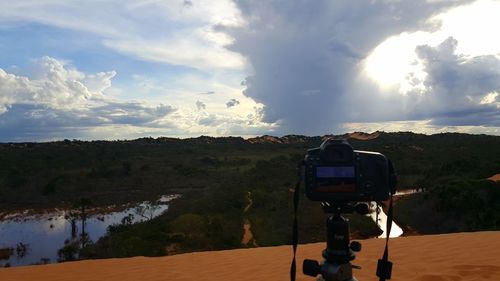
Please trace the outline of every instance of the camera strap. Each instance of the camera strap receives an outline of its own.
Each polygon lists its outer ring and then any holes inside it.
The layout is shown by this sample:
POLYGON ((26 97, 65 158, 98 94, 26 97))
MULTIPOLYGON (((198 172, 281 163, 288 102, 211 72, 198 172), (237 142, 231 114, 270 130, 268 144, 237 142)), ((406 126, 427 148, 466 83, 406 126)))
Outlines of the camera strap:
POLYGON ((298 242, 298 226, 297 213, 299 201, 300 189, 300 185, 302 181, 302 168, 305 164, 303 160, 297 164, 298 180, 296 184, 293 196, 294 212, 294 217, 292 235, 292 239, 293 257, 290 270, 290 280, 295 281, 296 277, 296 253, 298 242))
POLYGON ((376 275, 379 277, 379 281, 384 281, 391 278, 392 268, 392 262, 390 262, 388 258, 389 254, 389 250, 388 245, 390 235, 393 219, 393 196, 391 191, 388 211, 387 215, 386 228, 386 241, 384 253, 382 259, 378 260, 376 275))

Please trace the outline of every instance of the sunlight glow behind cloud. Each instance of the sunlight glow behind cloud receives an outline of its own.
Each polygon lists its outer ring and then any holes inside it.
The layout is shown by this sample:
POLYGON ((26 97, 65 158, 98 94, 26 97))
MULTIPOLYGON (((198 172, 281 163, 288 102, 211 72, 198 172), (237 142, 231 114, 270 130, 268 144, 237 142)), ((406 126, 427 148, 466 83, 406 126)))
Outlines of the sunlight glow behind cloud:
POLYGON ((430 32, 419 31, 411 33, 404 32, 398 35, 389 38, 376 47, 366 60, 364 67, 367 75, 378 83, 382 90, 386 91, 392 88, 397 88, 400 93, 406 93, 416 87, 424 87, 421 83, 415 82, 425 80, 426 75, 421 64, 415 52, 415 48, 420 45, 436 46, 450 36, 458 40, 457 52, 470 57, 485 55, 496 55, 500 57, 500 37, 495 35, 500 24, 500 1, 478 1, 472 4, 452 9, 432 17, 427 21, 438 23, 439 26, 437 30, 430 32))

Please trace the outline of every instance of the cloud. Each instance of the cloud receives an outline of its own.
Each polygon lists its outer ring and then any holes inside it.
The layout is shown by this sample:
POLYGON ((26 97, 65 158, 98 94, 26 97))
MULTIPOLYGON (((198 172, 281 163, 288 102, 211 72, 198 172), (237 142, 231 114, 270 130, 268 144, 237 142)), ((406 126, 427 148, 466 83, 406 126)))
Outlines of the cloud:
POLYGON ((408 79, 412 79, 413 87, 404 94, 400 94, 398 90, 386 92, 382 91, 366 80, 359 79, 349 90, 352 98, 345 104, 351 108, 362 108, 362 111, 353 111, 348 114, 350 122, 408 121, 409 120, 428 120, 428 124, 438 127, 459 126, 467 126, 500 127, 500 103, 498 96, 500 89, 500 61, 495 55, 488 55, 472 57, 457 53, 458 41, 451 37, 436 46, 423 45, 416 48, 417 61, 425 75, 418 79, 410 75, 408 79), (364 93, 373 93, 368 96, 364 93))
MULTIPOLYGON (((197 124, 205 128, 210 128, 215 129, 212 134, 220 135, 245 136, 249 137, 264 134, 271 134, 276 132, 276 125, 263 123, 258 119, 258 114, 250 114, 246 116, 223 115, 210 113, 211 114, 203 114, 198 117, 197 124)), ((203 132, 203 129, 199 130, 203 132)))
MULTIPOLYGON (((222 127, 226 127, 234 125, 243 125, 248 124, 252 121, 252 117, 249 117, 245 118, 245 117, 225 115, 219 114, 210 113, 208 114, 203 114, 199 117, 197 122, 199 125, 213 127, 220 127, 220 125, 225 125, 222 127)), ((219 130, 222 128, 218 128, 219 130)))
POLYGON ((134 126, 150 126, 155 127, 158 122, 176 110, 171 106, 162 104, 152 105, 137 101, 123 101, 110 99, 103 92, 111 86, 111 79, 117 74, 113 71, 87 75, 62 62, 50 57, 43 57, 37 61, 38 75, 35 79, 7 73, 0 68, 0 141, 11 140, 30 140, 51 139, 63 136, 79 137, 88 134, 89 130, 96 127, 121 125, 134 126))
POLYGON ((223 47, 231 42, 232 38, 217 30, 217 26, 233 26, 242 24, 238 10, 230 0, 211 1, 201 0, 194 5, 192 1, 151 1, 147 0, 133 1, 112 0, 104 2, 87 1, 80 3, 70 3, 64 0, 43 1, 29 0, 18 3, 10 2, 3 3, 0 12, 0 23, 3 28, 13 28, 17 26, 32 23, 95 35, 104 47, 140 60, 158 62, 189 67, 204 70, 225 69, 239 69, 243 67, 244 59, 238 54, 223 47))
POLYGON ((379 131, 392 132, 409 131, 417 133, 432 134, 450 132, 457 132, 475 134, 481 134, 500 135, 500 127, 472 126, 442 126, 433 124, 431 120, 419 120, 417 121, 403 121, 381 122, 348 123, 344 124, 344 130, 348 132, 353 132, 357 131, 368 132, 379 131))
POLYGON ((456 53, 458 42, 454 38, 449 38, 436 47, 427 46, 419 46, 416 50, 417 54, 423 65, 427 76, 424 82, 425 90, 412 93, 410 98, 414 103, 413 111, 415 116, 423 115, 432 119, 432 124, 447 125, 471 125, 500 126, 500 100, 497 93, 500 92, 500 60, 495 56, 489 55, 470 58, 456 53))
POLYGON ((200 118, 198 122, 199 125, 208 126, 217 126, 227 121, 229 121, 225 118, 220 117, 222 116, 218 116, 215 114, 210 114, 210 115, 200 118))
MULTIPOLYGON (((351 121, 354 117, 363 115, 365 108, 372 106, 364 102, 353 107, 347 106, 353 95, 351 91, 359 75, 362 62, 374 48, 389 36, 405 32, 436 29, 440 26, 425 20, 446 9, 462 4, 467 1, 371 1, 370 3, 354 1, 317 1, 313 2, 269 1, 260 2, 241 0, 236 2, 246 23, 244 26, 224 30, 235 39, 229 49, 244 55, 251 65, 253 74, 245 79, 245 95, 264 105, 263 122, 280 123, 282 133, 320 134, 341 130, 343 123, 351 121)), ((378 96, 378 92, 362 92, 363 96, 378 96)))
POLYGON ((148 106, 143 103, 137 102, 125 102, 107 101, 105 105, 90 108, 90 111, 97 116, 100 120, 114 124, 143 125, 148 125, 148 124, 164 117, 175 111, 173 107, 168 105, 160 104, 156 106, 148 106))
POLYGON ((230 100, 226 103, 226 107, 229 108, 233 107, 241 103, 239 101, 235 99, 232 99, 230 100))
MULTIPOLYGON (((105 135, 106 130, 113 135, 162 134, 179 135, 249 133, 257 132, 292 133, 312 135, 343 131, 346 124, 357 122, 404 122, 410 120, 425 121, 428 126, 498 126, 499 95, 498 78, 498 57, 483 55, 472 57, 460 54, 461 38, 420 46, 413 51, 415 44, 408 48, 424 75, 407 72, 408 88, 402 93, 392 88, 382 89, 363 75, 363 65, 370 54, 387 39, 420 32, 430 33, 444 30, 446 17, 434 17, 470 1, 390 1, 380 0, 365 2, 320 0, 313 3, 276 0, 257 2, 248 0, 198 1, 181 1, 169 2, 144 0, 129 2, 115 0, 74 4, 59 0, 45 2, 27 0, 20 3, 4 3, 0 12, 0 28, 15 30, 16 26, 45 25, 80 35, 89 35, 104 47, 137 60, 165 63, 184 67, 168 67, 165 76, 143 75, 145 87, 127 84, 117 85, 116 71, 85 73, 73 67, 70 63, 48 57, 37 60, 38 70, 26 76, 0 69, 0 140, 16 130, 20 139, 36 132, 42 136, 65 135, 105 135), (149 102, 111 99, 110 95, 130 98, 135 94, 155 101, 149 102), (200 95, 212 95, 210 100, 199 101, 200 95), (244 70, 248 76, 240 83, 244 70)), ((128 71, 140 75, 141 69, 120 70, 122 80, 128 71)), ((390 65, 382 61, 383 71, 391 72, 390 65)))
POLYGON ((107 47, 124 54, 132 56, 141 60, 165 63, 182 66, 186 66, 203 70, 222 69, 241 69, 243 66, 243 59, 240 55, 230 52, 221 45, 213 42, 208 42, 204 37, 216 36, 211 31, 203 30, 190 31, 180 31, 176 34, 172 35, 169 40, 156 40, 127 38, 123 39, 103 40, 103 44, 107 47))
POLYGON ((206 108, 206 104, 200 101, 196 101, 195 105, 196 105, 198 111, 203 110, 207 109, 206 108))
MULTIPOLYGON (((63 64, 52 58, 48 57, 44 57, 38 60, 38 65, 42 75, 39 80, 31 80, 26 77, 10 74, 0 69, 1 92, 0 99, 0 105, 5 107, 6 105, 15 103, 42 104, 50 105, 60 108, 66 108, 78 106, 93 96, 98 96, 101 92, 91 92, 89 88, 85 87, 82 83, 85 78, 83 74, 73 70, 64 68, 63 64)), ((101 88, 106 88, 110 79, 116 74, 113 71, 101 76, 101 88)), ((97 81, 91 77, 90 79, 97 83, 97 81)), ((91 83, 95 87, 96 83, 91 83)))
MULTIPOLYGON (((11 141, 45 141, 65 139, 126 139, 147 136, 163 136, 186 137, 204 135, 234 135, 253 136, 259 132, 272 132, 276 125, 261 122, 261 107, 243 100, 237 110, 226 111, 221 101, 212 101, 214 111, 208 113, 205 103, 199 100, 194 104, 198 107, 193 109, 193 99, 187 98, 174 106, 158 101, 154 103, 134 100, 120 100, 109 97, 109 92, 113 92, 112 79, 116 75, 115 71, 92 73, 84 73, 68 63, 49 57, 44 57, 35 61, 34 74, 30 76, 15 75, 0 68, 0 142, 11 141)), ((197 91, 189 91, 183 95, 191 94, 191 98, 198 97, 197 91)), ((234 99, 235 104, 240 102, 234 99)), ((224 96, 223 90, 220 96, 224 96)))

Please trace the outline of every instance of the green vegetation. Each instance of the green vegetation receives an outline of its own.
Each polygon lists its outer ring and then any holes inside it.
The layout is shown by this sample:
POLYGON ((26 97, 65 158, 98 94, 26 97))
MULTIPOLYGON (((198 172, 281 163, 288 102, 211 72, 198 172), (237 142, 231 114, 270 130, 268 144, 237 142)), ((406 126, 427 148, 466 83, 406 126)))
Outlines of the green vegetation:
POLYGON ((12 254, 13 256, 14 250, 14 248, 0 248, 0 260, 9 259, 12 254))
MULTIPOLYGON (((74 198, 86 198, 95 206, 154 200, 161 194, 182 194, 181 198, 172 201, 167 214, 133 225, 130 218, 123 218, 122 224, 109 227, 107 236, 93 243, 88 243, 78 255, 85 258, 124 257, 137 255, 154 256, 193 251, 237 248, 242 247, 243 223, 248 218, 255 241, 260 246, 287 244, 291 242, 292 204, 293 189, 297 178, 296 163, 302 159, 306 149, 318 146, 323 140, 319 137, 288 136, 279 139, 267 136, 248 140, 240 138, 221 138, 201 137, 192 139, 146 138, 130 141, 68 141, 45 143, 0 144, 0 209, 71 207, 74 198), (249 191, 253 205, 245 211, 249 191)), ((422 233, 440 233, 452 231, 487 229, 499 229, 499 184, 484 179, 500 172, 500 137, 480 135, 452 134, 424 135, 409 133, 381 133, 379 137, 371 140, 349 140, 356 149, 378 151, 385 154, 393 160, 399 175, 399 188, 425 188, 427 192, 401 198, 396 205, 396 218, 399 223, 422 233)), ((301 243, 325 240, 325 217, 318 202, 311 202, 301 195, 299 213, 301 243)), ((351 231, 357 237, 374 237, 381 230, 367 217, 351 215, 351 231)), ((76 256, 75 251, 69 243, 60 253, 61 259, 68 260, 76 256)))
POLYGON ((500 229, 500 182, 495 182, 488 180, 475 180, 460 178, 450 178, 435 185, 428 193, 415 195, 404 200, 396 205, 395 219, 407 226, 412 228, 423 234, 442 233, 485 230, 496 230, 500 229))

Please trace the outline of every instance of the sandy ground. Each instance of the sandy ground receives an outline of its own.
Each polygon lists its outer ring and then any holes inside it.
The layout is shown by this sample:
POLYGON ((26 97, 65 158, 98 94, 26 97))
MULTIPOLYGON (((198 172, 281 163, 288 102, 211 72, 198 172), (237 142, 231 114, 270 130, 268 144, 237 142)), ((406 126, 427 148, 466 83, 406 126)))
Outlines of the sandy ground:
MULTIPOLYGON (((256 247, 258 246, 253 236, 253 234, 251 230, 251 222, 247 219, 246 218, 243 225, 244 233, 242 239, 242 245, 247 246, 251 245, 252 246, 256 247)), ((247 213, 251 207, 253 203, 251 196, 251 192, 248 192, 246 198, 248 203, 244 209, 244 213, 247 213)))
MULTIPOLYGON (((141 257, 122 259, 94 260, 38 266, 32 266, 0 269, 0 280, 7 281, 38 280, 42 281, 49 280, 90 280, 150 281, 162 280, 289 280, 289 270, 292 250, 290 246, 282 246, 224 251, 191 253, 159 258, 149 258, 141 257)), ((460 280, 500 280, 500 231, 494 232, 461 233, 457 234, 404 237, 391 239, 391 259, 394 263, 393 280, 443 281, 460 280)), ((362 270, 355 270, 355 276, 361 281, 378 280, 375 276, 375 266, 382 253, 384 240, 380 239, 362 240, 363 249, 353 264, 364 266, 362 270)), ((315 280, 301 274, 303 258, 320 258, 321 251, 324 247, 323 243, 300 245, 298 250, 299 264, 298 280, 315 280)))
POLYGON ((494 175, 487 179, 489 179, 493 181, 500 181, 500 174, 495 174, 497 175, 494 175))

